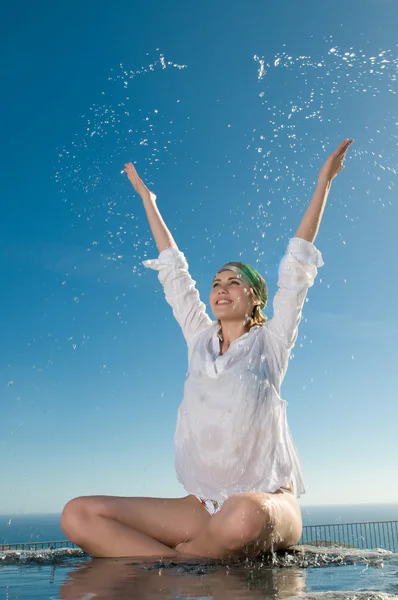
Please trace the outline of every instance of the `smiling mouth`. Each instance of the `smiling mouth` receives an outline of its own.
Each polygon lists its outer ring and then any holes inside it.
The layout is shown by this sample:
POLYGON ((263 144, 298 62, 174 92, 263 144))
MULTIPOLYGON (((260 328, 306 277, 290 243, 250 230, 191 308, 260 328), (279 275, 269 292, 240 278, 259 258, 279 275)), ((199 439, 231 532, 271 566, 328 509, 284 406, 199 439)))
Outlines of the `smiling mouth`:
POLYGON ((230 300, 220 300, 222 301, 218 301, 217 300, 216 305, 224 305, 231 304, 234 302, 230 300))

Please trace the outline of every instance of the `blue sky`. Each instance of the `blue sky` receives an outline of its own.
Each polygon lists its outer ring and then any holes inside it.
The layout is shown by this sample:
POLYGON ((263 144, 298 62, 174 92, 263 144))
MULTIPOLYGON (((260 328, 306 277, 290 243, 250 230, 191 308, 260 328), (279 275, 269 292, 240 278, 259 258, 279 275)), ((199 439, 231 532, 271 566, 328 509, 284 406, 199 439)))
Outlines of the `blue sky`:
POLYGON ((70 497, 89 494, 179 496, 184 493, 173 472, 173 432, 187 367, 185 344, 154 272, 145 269, 140 261, 157 256, 140 201, 121 172, 126 161, 132 160, 158 197, 159 207, 187 261, 205 303, 216 268, 230 260, 245 260, 264 273, 272 295, 275 291, 278 263, 311 195, 318 171, 329 152, 345 137, 355 138, 343 173, 335 181, 317 242, 326 262, 307 301, 299 337, 281 394, 288 402, 289 423, 304 466, 308 493, 300 499, 301 505, 397 501, 398 492, 396 473, 397 372, 396 255, 397 85, 396 2, 384 0, 344 3, 261 3, 204 2, 194 6, 176 2, 117 3, 73 2, 6 7, 0 19, 2 63, 2 208, 0 248, 1 272, 0 321, 3 343, 0 347, 0 480, 6 484, 0 497, 0 512, 59 512, 70 497))

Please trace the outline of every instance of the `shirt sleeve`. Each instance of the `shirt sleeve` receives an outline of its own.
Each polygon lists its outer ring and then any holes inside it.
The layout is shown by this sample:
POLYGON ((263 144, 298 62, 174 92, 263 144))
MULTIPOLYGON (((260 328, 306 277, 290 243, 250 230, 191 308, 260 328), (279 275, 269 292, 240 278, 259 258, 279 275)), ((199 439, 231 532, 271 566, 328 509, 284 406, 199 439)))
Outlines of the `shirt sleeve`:
POLYGON ((197 333, 212 323, 211 319, 206 312, 206 306, 200 299, 199 294, 195 286, 196 282, 191 277, 188 271, 188 264, 184 255, 181 251, 175 248, 168 248, 160 253, 158 259, 143 261, 144 266, 158 271, 158 277, 164 289, 166 300, 172 308, 174 316, 181 328, 187 344, 189 344, 197 333))
POLYGON ((313 284, 319 267, 324 265, 320 251, 311 243, 303 239, 294 237, 289 242, 287 251, 280 264, 278 272, 278 288, 273 301, 273 316, 266 325, 268 329, 276 338, 276 353, 282 378, 286 369, 287 359, 296 341, 298 332, 298 326, 301 320, 303 306, 308 290, 313 284))

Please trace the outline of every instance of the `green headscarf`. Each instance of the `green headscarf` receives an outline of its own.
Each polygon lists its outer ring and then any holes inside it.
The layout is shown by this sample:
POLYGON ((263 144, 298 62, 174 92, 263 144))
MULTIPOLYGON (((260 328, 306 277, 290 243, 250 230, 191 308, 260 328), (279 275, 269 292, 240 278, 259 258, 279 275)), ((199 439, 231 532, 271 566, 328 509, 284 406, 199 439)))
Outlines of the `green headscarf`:
POLYGON ((260 301, 260 306, 261 310, 265 308, 268 296, 267 286, 263 278, 254 268, 247 264, 242 262, 229 262, 222 267, 216 274, 229 270, 233 271, 239 275, 241 279, 251 287, 252 287, 256 296, 260 301))

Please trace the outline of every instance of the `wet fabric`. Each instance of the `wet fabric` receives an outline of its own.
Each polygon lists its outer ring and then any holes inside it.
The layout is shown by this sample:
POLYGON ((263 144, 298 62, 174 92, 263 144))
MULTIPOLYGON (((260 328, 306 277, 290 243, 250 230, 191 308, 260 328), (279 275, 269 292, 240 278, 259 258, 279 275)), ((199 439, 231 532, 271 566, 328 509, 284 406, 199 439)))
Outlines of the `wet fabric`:
POLYGON ((211 516, 212 516, 221 510, 222 506, 223 506, 224 502, 219 502, 215 500, 210 499, 198 498, 198 499, 202 505, 208 512, 211 516))
POLYGON ((221 356, 218 334, 218 322, 211 320, 190 275, 184 254, 178 249, 171 248, 161 252, 158 259, 143 261, 146 267, 158 270, 158 277, 164 288, 165 295, 181 328, 188 346, 188 372, 184 388, 184 395, 178 411, 175 437, 175 462, 177 474, 187 493, 221 502, 231 495, 251 490, 274 492, 293 483, 295 495, 299 497, 305 490, 299 457, 291 435, 286 416, 286 402, 280 397, 280 387, 287 369, 289 356, 296 340, 302 309, 308 290, 313 284, 318 268, 323 265, 321 253, 311 243, 299 238, 292 238, 279 267, 278 278, 278 289, 273 300, 273 317, 262 326, 255 326, 231 344, 227 352, 221 356))

